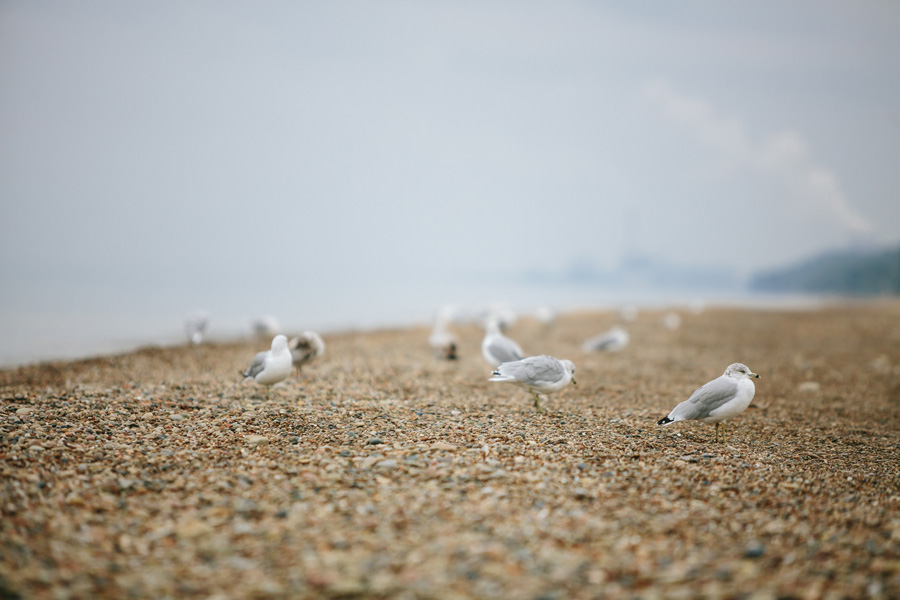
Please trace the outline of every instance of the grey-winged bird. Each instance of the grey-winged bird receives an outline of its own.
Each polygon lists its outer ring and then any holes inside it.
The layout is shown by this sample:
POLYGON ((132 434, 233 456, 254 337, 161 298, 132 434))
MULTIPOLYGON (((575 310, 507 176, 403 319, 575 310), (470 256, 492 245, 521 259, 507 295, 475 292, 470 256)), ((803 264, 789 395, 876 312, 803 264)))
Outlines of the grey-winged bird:
POLYGON ((665 417, 658 421, 658 425, 667 425, 674 422, 686 420, 698 420, 703 423, 715 424, 715 441, 718 442, 719 427, 722 423, 722 443, 725 443, 725 427, 723 422, 744 412, 751 402, 755 394, 755 387, 752 378, 760 378, 758 374, 751 372, 747 366, 741 363, 732 363, 725 371, 723 375, 705 384, 693 392, 689 399, 679 404, 665 417))

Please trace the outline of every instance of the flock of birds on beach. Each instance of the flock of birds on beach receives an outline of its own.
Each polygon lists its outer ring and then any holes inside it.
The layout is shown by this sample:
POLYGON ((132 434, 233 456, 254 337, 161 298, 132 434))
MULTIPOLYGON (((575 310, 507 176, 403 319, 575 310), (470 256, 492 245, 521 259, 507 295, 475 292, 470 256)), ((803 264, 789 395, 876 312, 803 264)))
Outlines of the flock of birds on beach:
MULTIPOLYGON (((540 394, 547 395, 563 389, 571 382, 575 386, 575 366, 571 361, 546 355, 526 356, 521 347, 503 332, 515 318, 510 311, 493 311, 483 321, 485 332, 481 347, 483 359, 495 369, 487 381, 513 384, 524 389, 533 397, 535 410, 542 412, 540 394)), ((741 414, 748 408, 755 394, 753 379, 760 376, 741 363, 730 364, 721 376, 701 386, 656 423, 662 426, 681 421, 692 420, 715 425, 715 442, 720 440, 725 443, 725 421, 741 414)), ((241 372, 245 381, 252 381, 266 388, 267 395, 270 387, 287 379, 296 367, 298 374, 303 366, 324 354, 325 344, 321 336, 313 331, 307 331, 289 340, 284 334, 274 335, 270 349, 256 354, 247 369, 241 372)), ((458 358, 456 337, 450 329, 452 315, 443 310, 437 314, 428 342, 433 354, 439 359, 454 360, 458 358)), ((601 351, 616 352, 626 347, 630 340, 627 330, 620 324, 608 331, 585 341, 581 348, 585 352, 601 351)), ((208 313, 201 311, 189 317, 185 323, 185 330, 191 344, 202 343, 210 319, 208 313)), ((277 320, 271 317, 264 317, 253 322, 251 326, 256 334, 267 336, 280 329, 277 320)), ((680 316, 672 311, 664 316, 663 325, 671 330, 680 327, 680 316)), ((537 316, 546 325, 555 317, 550 309, 539 309, 537 316)), ((636 309, 627 308, 621 312, 625 321, 636 318, 636 309)))

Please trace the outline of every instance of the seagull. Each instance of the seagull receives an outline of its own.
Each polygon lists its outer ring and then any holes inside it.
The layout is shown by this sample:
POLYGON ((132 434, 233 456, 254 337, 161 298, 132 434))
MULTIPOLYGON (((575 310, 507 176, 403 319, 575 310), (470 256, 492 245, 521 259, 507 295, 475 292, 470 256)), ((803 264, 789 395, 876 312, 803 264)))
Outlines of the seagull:
POLYGON ((504 331, 516 323, 517 317, 517 313, 509 306, 502 302, 496 302, 491 305, 483 315, 482 323, 487 324, 492 321, 496 321, 501 331, 504 331))
POLYGON ((514 341, 504 335, 501 331, 499 322, 495 320, 491 320, 487 322, 486 333, 482 343, 482 353, 485 360, 492 366, 496 367, 504 363, 522 360, 525 356, 520 346, 514 341))
POLYGON ((670 330, 675 330, 679 328, 681 324, 681 317, 678 313, 674 312, 668 312, 663 318, 662 322, 664 327, 670 330))
POLYGON ((204 335, 209 323, 210 317, 209 313, 205 311, 198 311, 186 319, 184 326, 190 343, 196 345, 202 343, 204 335))
POLYGON ((536 309, 535 314, 537 318, 545 328, 549 328, 554 324, 556 317, 555 311, 551 308, 547 306, 542 306, 536 309))
POLYGON ((448 330, 448 322, 446 318, 440 315, 436 318, 434 327, 429 337, 429 344, 435 357, 450 360, 454 360, 458 358, 457 353, 456 336, 448 330))
POLYGON ((630 322, 636 321, 639 311, 636 305, 632 304, 625 304, 620 309, 620 317, 624 320, 630 322))
POLYGON ((258 337, 266 337, 277 334, 281 330, 281 326, 277 317, 270 315, 267 315, 255 318, 250 321, 250 327, 254 335, 258 337))
POLYGON ((299 336, 292 338, 288 344, 292 358, 293 365, 297 367, 298 374, 303 365, 323 355, 325 348, 324 342, 318 333, 311 331, 305 331, 299 336))
MULTIPOLYGON (((759 378, 758 374, 751 372, 747 366, 741 363, 734 363, 727 368, 722 376, 705 384, 692 393, 689 399, 679 404, 665 417, 658 421, 657 425, 667 425, 673 422, 687 420, 698 420, 704 423, 715 423, 715 438, 718 443, 719 424, 744 412, 751 402, 755 393, 755 386, 751 378, 759 378)), ((725 442, 725 423, 722 423, 722 442, 725 442)))
POLYGON ((575 367, 570 360, 560 360, 549 356, 543 355, 525 358, 517 361, 503 363, 494 371, 489 381, 510 383, 524 387, 534 398, 534 407, 541 413, 540 399, 537 393, 550 394, 563 388, 570 382, 575 385, 574 375, 575 367))
POLYGON ((617 325, 606 332, 590 339, 584 342, 581 349, 585 352, 600 351, 615 352, 621 350, 629 343, 630 337, 627 331, 622 327, 617 325))
POLYGON ((284 380, 290 375, 292 367, 292 358, 285 335, 276 335, 272 342, 270 350, 257 353, 248 369, 240 373, 247 379, 251 379, 267 388, 267 398, 269 387, 284 380))

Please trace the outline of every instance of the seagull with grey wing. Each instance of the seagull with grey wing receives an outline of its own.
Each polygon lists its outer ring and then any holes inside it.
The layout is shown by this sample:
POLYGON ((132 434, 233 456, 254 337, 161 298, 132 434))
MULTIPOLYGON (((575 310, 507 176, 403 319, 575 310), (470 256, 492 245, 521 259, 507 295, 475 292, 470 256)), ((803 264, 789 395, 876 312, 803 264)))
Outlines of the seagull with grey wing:
POLYGON ((245 379, 253 379, 256 383, 266 386, 267 396, 269 387, 284 380, 290 375, 292 367, 292 356, 288 346, 287 338, 283 335, 276 335, 272 341, 270 350, 257 353, 250 365, 245 371, 241 372, 245 379))
POLYGON ((606 332, 588 340, 582 345, 582 349, 585 353, 595 351, 616 352, 626 347, 630 339, 628 332, 622 327, 617 325, 606 332))
POLYGON ((505 382, 521 386, 533 396, 535 409, 542 411, 538 393, 549 394, 560 390, 570 383, 575 384, 574 376, 575 366, 570 360, 560 360, 550 356, 543 355, 525 358, 517 361, 502 363, 493 373, 489 381, 496 382, 505 382))
POLYGON ((722 422, 722 443, 725 443, 725 427, 723 421, 739 415, 750 405, 755 393, 755 386, 751 378, 759 378, 758 374, 751 372, 747 366, 741 363, 734 363, 727 368, 722 376, 705 384, 692 393, 689 399, 679 404, 665 417, 658 421, 658 425, 667 425, 674 422, 686 420, 697 420, 709 424, 715 424, 715 438, 718 443, 719 426, 722 422))
POLYGON ((486 329, 486 333, 482 343, 482 354, 486 361, 492 366, 496 367, 504 363, 522 360, 525 356, 521 348, 516 342, 504 335, 501 331, 500 321, 492 319, 487 322, 486 329))

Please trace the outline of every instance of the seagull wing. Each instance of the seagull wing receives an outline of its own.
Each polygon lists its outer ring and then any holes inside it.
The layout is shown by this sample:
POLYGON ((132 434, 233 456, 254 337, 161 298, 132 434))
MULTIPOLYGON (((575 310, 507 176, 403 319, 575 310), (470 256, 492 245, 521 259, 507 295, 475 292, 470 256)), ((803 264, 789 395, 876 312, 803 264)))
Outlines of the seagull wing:
POLYGON ((527 385, 539 385, 557 382, 565 376, 565 369, 559 360, 544 356, 531 357, 518 361, 504 363, 499 366, 495 372, 499 376, 492 380, 503 381, 513 381, 527 385))
POLYGON ((697 389, 688 399, 680 404, 670 413, 669 418, 677 420, 702 419, 708 417, 710 413, 734 398, 738 390, 737 381, 731 377, 721 376, 697 389))
POLYGON ((262 372, 265 366, 265 360, 268 353, 267 351, 263 351, 256 354, 249 368, 243 372, 244 377, 255 378, 258 374, 262 372))
POLYGON ((536 385, 557 383, 565 376, 566 372, 564 366, 559 360, 546 356, 538 356, 521 361, 525 364, 524 370, 529 382, 536 385))

